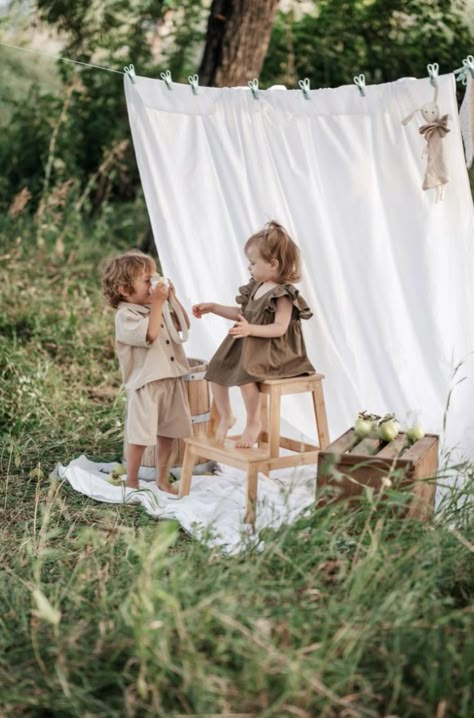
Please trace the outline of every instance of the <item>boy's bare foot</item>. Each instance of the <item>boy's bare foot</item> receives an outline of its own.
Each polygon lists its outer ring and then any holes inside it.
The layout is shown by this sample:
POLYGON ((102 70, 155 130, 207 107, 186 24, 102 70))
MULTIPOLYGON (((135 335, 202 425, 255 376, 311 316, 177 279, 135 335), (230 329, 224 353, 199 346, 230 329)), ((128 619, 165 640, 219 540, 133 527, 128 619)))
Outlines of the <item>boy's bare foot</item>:
POLYGON ((219 423, 217 427, 215 435, 215 439, 217 443, 223 443, 227 435, 228 431, 232 428, 236 421, 235 417, 232 415, 225 417, 220 417, 219 423))
POLYGON ((247 423, 247 424, 241 437, 236 442, 236 447, 241 448, 249 448, 253 446, 256 442, 260 433, 261 429, 261 423, 258 421, 253 423, 247 423))
POLYGON ((178 491, 168 480, 156 483, 157 486, 160 490, 173 495, 178 495, 178 491))
POLYGON ((127 480, 126 484, 126 488, 134 489, 137 490, 140 488, 139 485, 138 480, 136 481, 129 481, 127 480))

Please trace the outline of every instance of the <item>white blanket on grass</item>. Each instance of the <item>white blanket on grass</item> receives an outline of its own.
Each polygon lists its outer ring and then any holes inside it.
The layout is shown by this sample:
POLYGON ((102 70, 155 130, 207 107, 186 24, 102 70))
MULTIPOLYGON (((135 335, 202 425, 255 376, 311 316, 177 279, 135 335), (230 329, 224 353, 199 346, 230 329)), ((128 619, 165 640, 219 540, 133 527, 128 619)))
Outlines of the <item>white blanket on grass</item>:
POLYGON ((67 480, 73 489, 97 501, 108 503, 140 503, 149 515, 157 519, 175 519, 190 535, 212 547, 218 547, 230 554, 236 553, 252 545, 262 544, 258 533, 264 528, 276 529, 285 524, 291 523, 314 503, 316 466, 301 467, 272 472, 270 477, 260 474, 258 484, 257 515, 255 529, 244 523, 245 505, 245 473, 234 468, 220 466, 218 474, 194 475, 192 482, 191 493, 186 497, 178 498, 157 489, 154 483, 154 469, 142 467, 139 474, 140 487, 138 491, 110 484, 106 479, 115 464, 94 462, 83 455, 64 466, 59 466, 57 472, 60 478, 67 480))

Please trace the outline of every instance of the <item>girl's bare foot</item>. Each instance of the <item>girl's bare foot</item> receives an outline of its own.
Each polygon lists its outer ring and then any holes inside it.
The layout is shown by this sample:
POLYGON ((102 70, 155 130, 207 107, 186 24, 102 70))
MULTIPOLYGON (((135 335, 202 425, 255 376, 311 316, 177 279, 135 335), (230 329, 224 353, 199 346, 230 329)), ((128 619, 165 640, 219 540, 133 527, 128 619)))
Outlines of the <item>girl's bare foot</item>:
POLYGON ((216 431, 215 435, 215 439, 217 443, 223 443, 226 437, 228 432, 232 427, 235 424, 236 420, 232 414, 228 416, 221 416, 216 431))
POLYGON ((168 480, 166 481, 162 481, 158 483, 157 482, 157 486, 160 490, 173 495, 178 495, 178 491, 168 480))
POLYGON ((249 448, 253 446, 256 442, 260 433, 261 429, 261 423, 258 421, 250 423, 248 422, 241 437, 236 442, 236 447, 241 448, 249 448))

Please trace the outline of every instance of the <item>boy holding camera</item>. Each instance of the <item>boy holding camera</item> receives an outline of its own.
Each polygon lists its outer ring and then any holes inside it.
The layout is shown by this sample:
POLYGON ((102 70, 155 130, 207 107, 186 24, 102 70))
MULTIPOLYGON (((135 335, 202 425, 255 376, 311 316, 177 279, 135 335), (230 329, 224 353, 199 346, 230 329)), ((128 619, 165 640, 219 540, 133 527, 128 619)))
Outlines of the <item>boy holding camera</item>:
POLYGON ((157 268, 153 258, 137 250, 132 250, 110 260, 105 268, 102 281, 104 294, 109 304, 116 309, 115 324, 116 351, 118 356, 124 385, 127 391, 127 488, 139 489, 138 472, 145 447, 156 443, 156 484, 159 489, 172 494, 178 493, 168 480, 176 439, 190 436, 192 431, 191 414, 183 377, 190 369, 181 344, 175 341, 168 331, 163 315, 163 304, 171 296, 180 308, 189 329, 189 318, 176 296, 173 284, 164 282, 152 283, 157 268))

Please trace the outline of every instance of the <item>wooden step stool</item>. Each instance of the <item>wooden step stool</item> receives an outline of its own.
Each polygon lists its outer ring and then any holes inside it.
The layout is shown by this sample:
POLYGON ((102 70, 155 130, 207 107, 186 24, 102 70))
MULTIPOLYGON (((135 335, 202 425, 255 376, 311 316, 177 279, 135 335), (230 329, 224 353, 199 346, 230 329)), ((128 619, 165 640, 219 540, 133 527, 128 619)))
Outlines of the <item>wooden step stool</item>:
MULTIPOLYGON (((262 430, 258 438, 258 448, 237 448, 234 440, 226 439, 224 443, 217 443, 212 432, 208 437, 185 438, 185 452, 181 475, 179 497, 186 496, 190 491, 192 476, 192 469, 198 457, 202 457, 235 467, 246 470, 246 509, 245 522, 254 524, 257 495, 257 486, 258 472, 268 473, 273 470, 317 463, 319 451, 325 449, 329 444, 329 434, 322 385, 323 374, 315 374, 285 379, 274 379, 260 382, 258 386, 261 396, 261 410, 262 430), (311 392, 319 446, 281 436, 280 431, 281 405, 281 397, 285 395, 304 393, 311 392), (280 456, 280 448, 292 450, 292 455, 280 456)), ((214 404, 211 410, 211 427, 216 415, 216 410, 214 404)))

